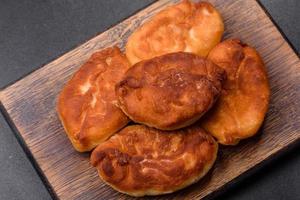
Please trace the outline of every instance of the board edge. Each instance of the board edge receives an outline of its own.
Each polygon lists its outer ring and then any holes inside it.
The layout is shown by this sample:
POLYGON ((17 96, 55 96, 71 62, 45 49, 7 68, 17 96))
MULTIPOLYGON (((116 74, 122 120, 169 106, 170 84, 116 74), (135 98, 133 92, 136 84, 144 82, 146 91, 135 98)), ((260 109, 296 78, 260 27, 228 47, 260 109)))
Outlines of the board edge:
MULTIPOLYGON (((52 199, 59 199, 54 189, 48 180, 46 176, 38 164, 29 148, 21 134, 19 132, 13 121, 7 111, 0 98, 0 111, 0 112, 3 116, 6 122, 13 133, 13 134, 17 140, 18 143, 21 147, 27 158, 33 167, 36 172, 38 176, 41 180, 45 188, 48 192, 52 199)), ((0 96, 1 98, 1 90, 0 92, 0 96)))
POLYGON ((102 31, 94 34, 90 37, 74 45, 65 51, 51 59, 50 59, 47 61, 43 62, 43 64, 40 64, 37 68, 30 71, 21 76, 15 80, 11 82, 0 87, 0 100, 1 98, 1 93, 3 93, 11 87, 16 84, 23 79, 41 69, 47 65, 55 61, 71 51, 78 48, 91 40, 108 31, 121 23, 126 20, 140 12, 152 5, 158 2, 155 0, 154 2, 146 4, 146 5, 136 10, 129 15, 123 18, 118 20, 114 23, 109 26, 102 31))
POLYGON ((266 15, 270 20, 271 22, 275 27, 280 34, 287 43, 288 45, 293 51, 300 60, 300 52, 298 52, 296 48, 293 44, 289 39, 277 22, 276 22, 272 16, 266 8, 261 1, 262 0, 255 0, 255 1, 266 15))
MULTIPOLYGON (((157 2, 158 1, 154 1, 154 2, 146 5, 137 10, 128 16, 119 20, 115 23, 110 26, 103 31, 97 33, 91 37, 76 45, 75 45, 68 50, 41 65, 37 68, 23 75, 17 79, 6 85, 0 88, 0 111, 13 133, 25 154, 34 168, 45 187, 48 192, 53 199, 59 199, 56 193, 38 164, 22 136, 19 132, 13 121, 7 111, 4 104, 2 102, 5 96, 5 92, 20 81, 31 74, 41 69, 46 65, 58 59, 66 54, 71 51, 79 47, 89 41, 111 29, 116 26, 122 22, 135 15, 146 8, 157 2)), ((289 143, 285 146, 264 159, 260 162, 226 183, 216 190, 203 197, 203 199, 211 199, 216 198, 231 188, 233 185, 238 184, 246 179, 251 175, 259 171, 263 168, 283 157, 287 152, 291 151, 296 148, 300 145, 300 138, 299 138, 289 143)), ((261 2, 260 0, 252 0, 258 4, 258 5, 270 20, 280 34, 284 40, 292 50, 292 51, 300 60, 300 55, 292 43, 280 27, 273 18, 272 16, 261 2)))
POLYGON ((272 154, 257 164, 249 168, 245 171, 236 177, 226 183, 216 190, 213 191, 204 197, 202 198, 205 199, 212 199, 216 198, 216 199, 226 192, 227 192, 232 189, 239 184, 247 180, 248 177, 257 173, 268 166, 283 158, 287 153, 292 151, 300 147, 300 138, 298 138, 282 148, 272 154))

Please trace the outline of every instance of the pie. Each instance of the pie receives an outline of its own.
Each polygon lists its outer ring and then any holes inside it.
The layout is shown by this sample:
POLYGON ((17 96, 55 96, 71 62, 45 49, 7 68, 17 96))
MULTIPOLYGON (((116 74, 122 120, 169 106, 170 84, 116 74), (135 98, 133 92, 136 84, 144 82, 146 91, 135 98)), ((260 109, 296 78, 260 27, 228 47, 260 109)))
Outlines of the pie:
POLYGON ((188 186, 194 183, 203 177, 209 171, 216 159, 218 149, 218 145, 211 136, 199 127, 194 126, 184 129, 168 132, 159 130, 141 125, 134 125, 126 127, 106 141, 97 146, 91 155, 91 162, 93 166, 97 168, 100 178, 106 183, 118 191, 124 193, 134 196, 156 195, 170 193, 188 186))
POLYGON ((148 59, 168 53, 184 51, 185 52, 190 52, 202 56, 206 56, 211 49, 220 42, 224 31, 224 26, 222 18, 217 10, 208 2, 203 2, 195 3, 185 0, 184 1, 169 7, 161 11, 140 27, 130 36, 126 45, 126 55, 132 65, 142 60, 148 59))
POLYGON ((168 54, 137 63, 126 72, 121 82, 116 85, 116 94, 119 100, 118 105, 129 118, 134 121, 152 127, 163 130, 172 130, 188 126, 196 121, 206 112, 211 108, 221 93, 222 85, 226 75, 224 70, 206 59, 190 53, 179 52, 168 54))
POLYGON ((95 146, 104 141, 114 133, 126 125, 129 121, 128 117, 116 106, 117 99, 114 90, 116 83, 121 80, 125 72, 130 66, 125 54, 124 56, 117 47, 113 47, 94 53, 87 62, 81 66, 79 70, 75 73, 69 82, 65 85, 58 98, 57 107, 58 114, 68 136, 76 150, 81 152, 88 151, 94 148, 95 146))
POLYGON ((219 44, 209 53, 208 58, 227 72, 227 79, 224 84, 222 94, 213 108, 207 114, 201 122, 202 126, 215 137, 217 138, 218 142, 227 145, 232 145, 236 144, 241 140, 252 136, 257 133, 264 120, 269 105, 270 91, 265 66, 258 52, 253 48, 236 39, 227 40, 219 44))

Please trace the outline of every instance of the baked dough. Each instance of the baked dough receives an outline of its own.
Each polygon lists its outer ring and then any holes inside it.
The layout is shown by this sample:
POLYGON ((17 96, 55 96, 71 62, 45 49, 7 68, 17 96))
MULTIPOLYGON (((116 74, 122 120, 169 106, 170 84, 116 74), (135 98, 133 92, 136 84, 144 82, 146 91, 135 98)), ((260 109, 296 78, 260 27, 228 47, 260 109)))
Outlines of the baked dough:
POLYGON ((185 0, 180 3, 169 7, 168 7, 160 12, 139 28, 130 36, 126 45, 126 55, 132 65, 142 60, 148 59, 165 54, 179 51, 190 52, 202 56, 207 56, 208 52, 217 44, 220 42, 224 31, 224 26, 223 21, 219 13, 210 3, 204 2, 195 3, 185 0))
POLYGON ((194 183, 204 176, 211 168, 216 158, 217 154, 218 146, 214 139, 202 129, 198 127, 191 127, 175 131, 168 132, 159 130, 141 125, 133 125, 125 128, 100 145, 92 152, 91 159, 92 165, 97 168, 100 178, 117 191, 133 196, 156 195, 170 193, 188 186, 194 183))
POLYGON ((220 143, 227 145, 232 145, 237 144, 239 140, 253 136, 258 130, 262 124, 268 107, 269 102, 270 92, 267 75, 265 69, 264 63, 254 48, 242 43, 238 40, 228 40, 219 44, 209 53, 208 58, 227 71, 227 80, 224 84, 222 93, 219 99, 211 111, 209 111, 202 122, 202 126, 215 137, 217 138, 220 143))
POLYGON ((130 66, 125 55, 123 55, 117 47, 110 48, 94 53, 86 63, 82 65, 80 69, 76 72, 69 82, 65 85, 58 98, 57 106, 57 110, 62 123, 68 136, 76 150, 82 152, 91 150, 97 145, 105 140, 128 123, 129 120, 123 112, 119 108, 115 106, 116 100, 116 96, 114 92, 115 84, 120 81, 126 71, 130 66))
POLYGON ((163 130, 173 130, 187 126, 193 123, 201 117, 204 113, 210 109, 220 94, 222 86, 221 85, 225 77, 225 71, 210 61, 190 53, 178 52, 180 53, 171 53, 148 60, 137 63, 127 71, 122 81, 116 85, 116 92, 119 102, 119 106, 133 121, 145 124, 152 127, 163 130))

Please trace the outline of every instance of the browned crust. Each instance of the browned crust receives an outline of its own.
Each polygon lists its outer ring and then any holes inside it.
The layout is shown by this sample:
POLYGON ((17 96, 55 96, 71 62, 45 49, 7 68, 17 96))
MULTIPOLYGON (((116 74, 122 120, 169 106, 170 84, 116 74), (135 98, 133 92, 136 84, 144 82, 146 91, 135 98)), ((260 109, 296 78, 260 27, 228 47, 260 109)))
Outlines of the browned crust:
POLYGON ((216 158, 218 146, 212 137, 199 127, 195 126, 175 131, 168 132, 159 130, 141 125, 135 125, 126 127, 106 141, 98 146, 92 153, 91 158, 91 162, 93 166, 97 167, 100 177, 108 184, 118 191, 134 196, 155 195, 173 192, 194 183, 206 174, 212 166, 216 158))
POLYGON ((208 58, 221 67, 226 70, 228 78, 224 85, 222 93, 218 101, 212 110, 207 114, 202 122, 203 127, 219 140, 221 144, 232 145, 237 144, 239 140, 253 136, 257 132, 263 121, 268 108, 270 92, 267 75, 265 69, 264 63, 256 50, 243 43, 236 39, 226 40, 218 45, 209 53, 208 58))
POLYGON ((168 7, 157 14, 151 19, 139 28, 130 36, 126 45, 126 55, 132 65, 142 60, 148 59, 165 54, 169 53, 182 51, 187 52, 191 52, 201 56, 206 56, 213 47, 220 42, 224 31, 224 26, 223 21, 219 13, 210 3, 204 2, 193 3, 187 0, 181 1, 181 3, 168 7))
POLYGON ((66 84, 59 95, 57 105, 57 112, 68 136, 76 150, 81 152, 90 150, 127 124, 129 120, 123 112, 119 108, 114 105, 116 102, 116 97, 114 91, 115 84, 122 78, 125 72, 130 66, 126 58, 117 47, 113 47, 94 53, 85 64, 83 64, 80 68, 66 84))
POLYGON ((161 56, 148 60, 139 62, 127 71, 123 79, 116 87, 116 93, 118 97, 120 107, 133 121, 145 124, 149 126, 164 130, 172 130, 188 126, 200 118, 213 104, 219 95, 221 90, 221 84, 225 77, 225 71, 206 59, 200 57, 189 53, 179 52, 161 56))

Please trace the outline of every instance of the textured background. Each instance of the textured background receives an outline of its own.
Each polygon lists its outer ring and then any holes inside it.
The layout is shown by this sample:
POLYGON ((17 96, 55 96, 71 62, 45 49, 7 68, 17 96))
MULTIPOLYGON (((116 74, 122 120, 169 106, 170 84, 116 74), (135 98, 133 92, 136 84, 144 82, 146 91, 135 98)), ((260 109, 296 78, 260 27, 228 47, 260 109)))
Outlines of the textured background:
MULTIPOLYGON (((81 0, 0 0, 0 89, 45 64, 51 61, 113 25, 154 1, 152 0, 91 0, 87 1, 81 0)), ((285 153, 271 160, 250 176, 229 187, 226 192, 222 194, 222 199, 252 200, 261 199, 270 199, 275 200, 284 199, 299 199, 300 195, 300 145, 298 144, 285 153)), ((47 191, 18 142, 2 115, 0 113, 0 200, 5 199, 30 200, 39 199, 52 199, 47 191)), ((300 48, 300 0, 261 0, 261 2, 294 46, 299 56, 300 48)))

